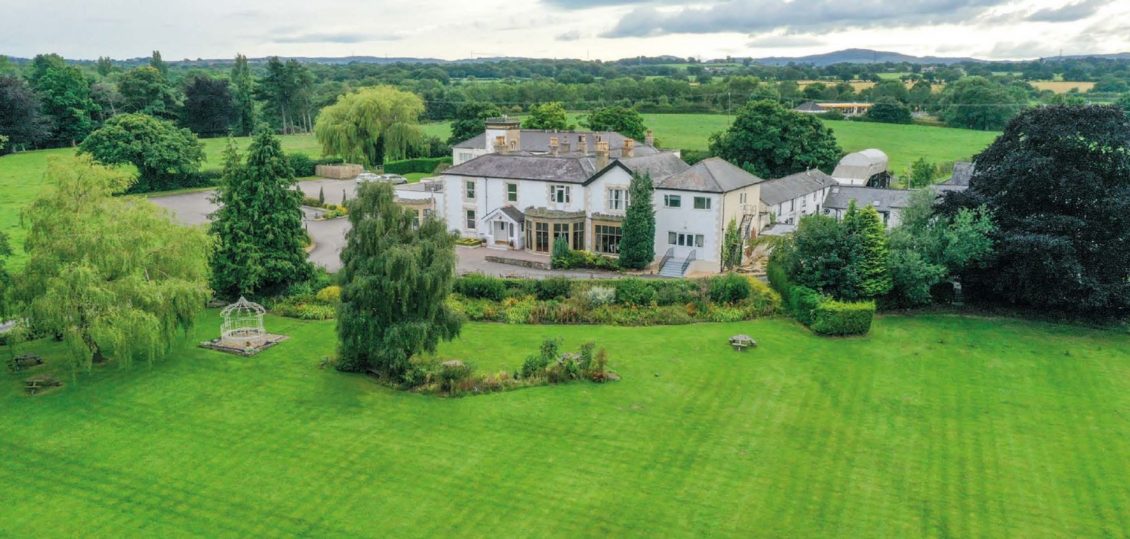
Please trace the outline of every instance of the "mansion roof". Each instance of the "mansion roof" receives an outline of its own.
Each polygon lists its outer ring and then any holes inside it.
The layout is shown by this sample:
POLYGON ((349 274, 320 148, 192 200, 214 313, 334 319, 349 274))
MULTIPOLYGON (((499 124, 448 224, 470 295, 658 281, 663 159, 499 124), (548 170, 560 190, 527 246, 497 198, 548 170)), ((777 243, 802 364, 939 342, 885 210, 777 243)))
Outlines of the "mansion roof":
POLYGON ((762 179, 720 158, 712 157, 703 160, 678 173, 671 175, 656 182, 655 188, 704 192, 725 193, 751 185, 763 182, 762 179))
MULTIPOLYGON (((560 143, 569 143, 571 153, 590 155, 595 153, 598 138, 609 143, 610 156, 620 158, 623 151, 624 141, 628 138, 616 132, 564 131, 529 129, 521 129, 519 138, 520 152, 548 153, 550 148, 550 137, 557 137, 560 143), (585 143, 584 149, 580 145, 580 141, 583 136, 585 143)), ((458 143, 452 147, 459 149, 480 149, 487 148, 486 132, 458 143)), ((635 141, 633 155, 640 156, 656 154, 659 150, 640 141, 635 141)))

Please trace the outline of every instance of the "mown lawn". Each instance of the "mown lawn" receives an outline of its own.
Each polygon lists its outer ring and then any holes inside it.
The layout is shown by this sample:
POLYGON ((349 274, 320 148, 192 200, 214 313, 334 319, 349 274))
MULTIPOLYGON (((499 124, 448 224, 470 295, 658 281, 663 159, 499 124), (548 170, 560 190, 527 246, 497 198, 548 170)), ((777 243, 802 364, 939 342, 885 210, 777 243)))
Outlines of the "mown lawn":
MULTIPOLYGON (((23 397, 18 376, 0 373, 0 485, 0 536, 390 536, 813 537, 1125 537, 1130 527, 1130 335, 1010 320, 938 316, 880 318, 869 338, 820 339, 788 321, 645 328, 468 325, 461 340, 442 346, 440 356, 462 358, 490 370, 516 367, 543 337, 561 336, 569 349, 590 338, 606 348, 623 381, 609 385, 577 384, 458 399, 426 397, 389 390, 360 377, 318 369, 319 360, 333 350, 333 325, 271 318, 268 327, 293 338, 253 359, 238 358, 185 345, 158 364, 100 368, 50 395, 23 397), (728 349, 724 338, 739 332, 753 335, 762 346, 742 355, 728 349)), ((213 311, 189 341, 212 336, 218 323, 213 311)), ((57 359, 56 345, 40 343, 33 347, 57 359)))

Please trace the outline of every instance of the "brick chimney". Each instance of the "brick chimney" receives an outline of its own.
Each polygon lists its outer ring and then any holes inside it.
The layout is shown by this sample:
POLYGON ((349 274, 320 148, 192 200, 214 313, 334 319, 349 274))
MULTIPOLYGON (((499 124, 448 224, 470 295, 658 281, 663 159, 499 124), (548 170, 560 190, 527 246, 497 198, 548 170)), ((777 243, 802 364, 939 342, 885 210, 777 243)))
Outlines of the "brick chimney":
POLYGON ((549 139, 549 151, 552 156, 559 156, 559 140, 557 136, 551 136, 549 139))
POLYGON ((587 154, 588 148, 587 140, 587 136, 583 134, 579 135, 578 134, 577 151, 583 154, 587 154))
POLYGON ((561 155, 567 155, 571 153, 571 144, 568 140, 564 140, 560 142, 560 151, 559 149, 561 155))
POLYGON ((607 142, 602 141, 595 143, 596 161, 596 167, 598 170, 606 167, 609 162, 609 146, 607 142))
POLYGON ((495 137, 494 142, 494 152, 503 154, 507 153, 507 149, 506 138, 503 134, 495 137))
POLYGON ((507 130, 506 135, 508 144, 510 144, 512 151, 521 151, 521 143, 520 139, 521 133, 521 129, 515 126, 507 130))
POLYGON ((631 138, 625 138, 623 142, 622 157, 634 157, 634 149, 635 141, 631 138))
POLYGON ((654 147, 654 138, 652 130, 646 130, 645 140, 644 142, 646 145, 654 147))

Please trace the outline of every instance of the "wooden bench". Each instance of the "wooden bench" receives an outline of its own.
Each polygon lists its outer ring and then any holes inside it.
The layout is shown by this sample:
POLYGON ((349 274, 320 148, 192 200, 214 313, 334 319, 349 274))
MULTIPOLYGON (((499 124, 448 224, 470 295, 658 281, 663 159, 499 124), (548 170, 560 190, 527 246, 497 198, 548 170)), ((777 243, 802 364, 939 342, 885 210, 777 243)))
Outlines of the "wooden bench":
POLYGON ((62 382, 52 376, 42 375, 26 379, 25 382, 25 390, 30 395, 34 395, 43 390, 61 386, 62 382))
POLYGON ((44 360, 41 356, 34 354, 22 354, 13 358, 8 361, 8 367, 13 372, 18 372, 22 370, 44 364, 44 360))
POLYGON ((749 335, 736 335, 729 338, 729 344, 733 347, 735 351, 743 352, 748 348, 755 348, 758 344, 749 335))

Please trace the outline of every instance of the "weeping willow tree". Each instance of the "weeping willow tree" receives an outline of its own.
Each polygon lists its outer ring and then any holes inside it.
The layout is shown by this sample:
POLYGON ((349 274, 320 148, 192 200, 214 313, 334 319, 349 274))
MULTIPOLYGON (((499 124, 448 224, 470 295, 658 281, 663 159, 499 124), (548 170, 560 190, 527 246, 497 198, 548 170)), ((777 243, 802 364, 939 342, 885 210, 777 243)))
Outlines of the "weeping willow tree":
POLYGON ((128 188, 133 179, 119 171, 98 165, 85 157, 51 162, 47 174, 52 186, 23 213, 23 222, 29 229, 26 245, 30 258, 17 285, 18 296, 30 323, 36 330, 62 337, 72 354, 74 368, 89 367, 93 363, 113 359, 125 364, 135 360, 152 361, 165 353, 180 330, 188 330, 208 299, 208 255, 213 242, 201 228, 186 228, 173 222, 168 212, 140 198, 112 196, 128 188))
POLYGON ((315 135, 325 155, 338 155, 349 162, 359 162, 366 166, 382 165, 385 159, 394 160, 407 158, 410 153, 424 146, 424 135, 417 125, 418 119, 424 111, 424 104, 421 98, 415 94, 389 86, 378 86, 359 90, 339 97, 335 104, 325 108, 320 112, 315 125, 315 135))

